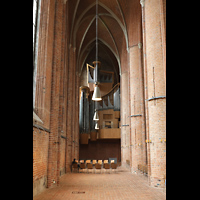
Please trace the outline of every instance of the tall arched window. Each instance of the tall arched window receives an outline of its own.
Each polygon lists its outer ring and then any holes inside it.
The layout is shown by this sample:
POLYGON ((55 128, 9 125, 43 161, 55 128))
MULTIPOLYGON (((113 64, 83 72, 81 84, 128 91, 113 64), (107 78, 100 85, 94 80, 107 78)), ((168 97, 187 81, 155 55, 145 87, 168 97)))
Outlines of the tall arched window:
POLYGON ((35 98, 36 84, 37 68, 37 61, 38 45, 38 40, 39 30, 40 14, 40 10, 41 0, 33 0, 33 110, 35 106, 35 98))

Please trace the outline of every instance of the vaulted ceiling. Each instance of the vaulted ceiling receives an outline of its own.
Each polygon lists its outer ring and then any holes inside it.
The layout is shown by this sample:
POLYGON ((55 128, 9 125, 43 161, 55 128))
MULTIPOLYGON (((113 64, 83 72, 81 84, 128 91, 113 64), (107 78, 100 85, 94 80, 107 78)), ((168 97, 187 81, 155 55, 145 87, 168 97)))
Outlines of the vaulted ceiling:
MULTIPOLYGON (((128 27, 137 23, 134 22, 136 9, 140 8, 139 0, 98 0, 98 59, 101 63, 101 69, 109 71, 114 71, 118 82, 119 80, 119 75, 121 72, 121 62, 122 54, 129 52, 129 46, 133 45, 134 41, 129 35, 135 33, 128 27)), ((79 70, 79 76, 82 72, 87 63, 91 65, 94 60, 95 62, 96 48, 95 44, 96 40, 96 0, 68 0, 69 6, 69 32, 70 36, 69 41, 72 46, 76 49, 76 62, 78 66, 79 70)))

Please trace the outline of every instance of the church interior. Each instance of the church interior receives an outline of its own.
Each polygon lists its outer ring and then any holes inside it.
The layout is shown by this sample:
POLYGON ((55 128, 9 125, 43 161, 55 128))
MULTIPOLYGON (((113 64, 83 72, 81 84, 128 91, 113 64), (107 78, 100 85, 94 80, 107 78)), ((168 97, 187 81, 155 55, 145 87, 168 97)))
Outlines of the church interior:
POLYGON ((63 175, 74 173, 73 159, 77 161, 79 168, 83 162, 86 173, 89 168, 89 163, 93 164, 91 169, 95 169, 95 163, 100 163, 100 168, 105 171, 107 164, 110 170, 115 165, 118 169, 122 168, 131 174, 137 175, 142 173, 147 179, 148 185, 154 188, 166 188, 166 0, 33 0, 33 196, 37 196, 47 189, 57 187, 61 184, 63 175))

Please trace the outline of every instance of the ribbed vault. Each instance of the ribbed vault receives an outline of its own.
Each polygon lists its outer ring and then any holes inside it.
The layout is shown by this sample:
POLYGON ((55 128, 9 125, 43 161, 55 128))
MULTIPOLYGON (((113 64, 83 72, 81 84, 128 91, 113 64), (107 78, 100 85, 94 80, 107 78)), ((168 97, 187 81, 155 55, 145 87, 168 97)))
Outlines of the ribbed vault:
MULTIPOLYGON (((130 4, 130 0, 126 1, 118 0, 98 0, 98 38, 99 60, 101 63, 102 69, 110 71, 114 71, 115 75, 115 81, 118 82, 119 80, 119 76, 121 73, 121 60, 122 48, 129 52, 129 48, 128 33, 126 23, 129 10, 128 5, 130 4)), ((77 67, 79 70, 79 75, 80 77, 86 63, 92 64, 95 59, 95 54, 96 28, 96 0, 83 0, 85 1, 77 0, 69 0, 70 8, 70 18, 69 22, 70 32, 70 43, 76 50, 76 59, 77 67)))

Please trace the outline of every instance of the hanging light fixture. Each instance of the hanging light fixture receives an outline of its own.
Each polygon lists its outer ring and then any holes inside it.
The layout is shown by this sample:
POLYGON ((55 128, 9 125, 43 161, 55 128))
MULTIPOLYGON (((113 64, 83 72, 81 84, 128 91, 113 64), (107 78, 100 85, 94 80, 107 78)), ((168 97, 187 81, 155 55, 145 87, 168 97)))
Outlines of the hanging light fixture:
POLYGON ((99 87, 98 88, 98 83, 97 85, 95 84, 94 92, 92 98, 93 101, 101 101, 102 100, 99 87))
POLYGON ((102 100, 99 87, 98 86, 99 82, 98 81, 98 67, 100 66, 97 66, 101 63, 98 60, 98 0, 96 0, 96 61, 93 62, 94 65, 96 65, 95 68, 95 76, 94 78, 95 82, 95 86, 92 98, 93 101, 100 101, 102 100))
POLYGON ((96 109, 95 108, 95 113, 93 119, 94 121, 98 121, 99 119, 98 113, 96 109))
POLYGON ((95 129, 99 129, 99 125, 98 122, 96 122, 95 129))

